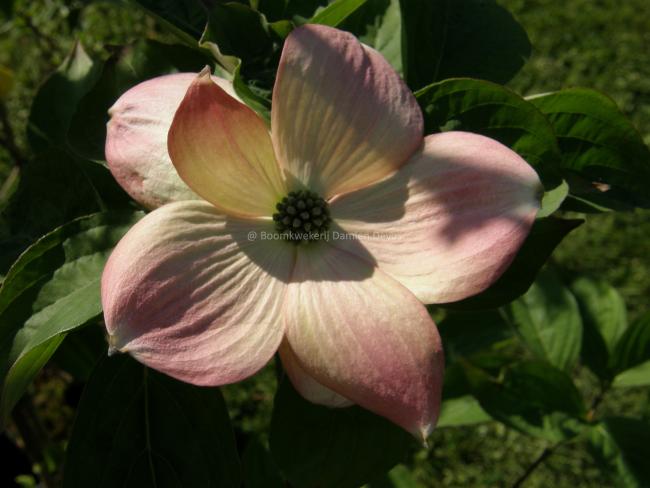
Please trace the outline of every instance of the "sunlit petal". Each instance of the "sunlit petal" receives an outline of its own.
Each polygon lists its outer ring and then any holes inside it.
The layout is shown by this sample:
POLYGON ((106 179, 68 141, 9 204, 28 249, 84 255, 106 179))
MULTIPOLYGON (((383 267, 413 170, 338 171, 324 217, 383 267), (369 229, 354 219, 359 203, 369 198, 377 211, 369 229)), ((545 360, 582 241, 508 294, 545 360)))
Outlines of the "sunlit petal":
POLYGON ((306 399, 314 403, 331 407, 344 407, 354 405, 351 401, 319 383, 303 369, 287 341, 284 341, 280 347, 279 352, 284 369, 296 390, 306 399))
POLYGON ((191 84, 175 115, 168 137, 168 147, 172 162, 181 177, 196 193, 228 214, 243 216, 269 216, 274 210, 275 205, 285 192, 285 186, 275 159, 270 137, 263 121, 247 106, 231 97, 211 79, 208 72, 204 70, 191 84))
POLYGON ((368 262, 325 243, 299 249, 286 303, 287 339, 301 367, 319 383, 361 406, 391 420, 421 439, 426 438, 434 426, 438 415, 443 372, 443 355, 437 330, 425 307, 404 287, 368 262))
POLYGON ((460 132, 450 132, 425 137, 425 147, 392 177, 374 186, 343 196, 332 204, 332 215, 343 229, 360 239, 351 247, 349 241, 334 240, 335 245, 357 252, 361 249, 370 254, 380 268, 402 283, 425 303, 440 303, 456 301, 484 290, 505 271, 529 232, 539 206, 542 187, 535 171, 514 152, 494 140, 478 135, 460 132))
MULTIPOLYGON (((145 207, 152 209, 170 202, 199 198, 180 178, 172 164, 167 151, 167 134, 174 115, 188 88, 197 75, 192 73, 178 73, 148 80, 133 87, 121 96, 109 111, 111 118, 108 124, 105 151, 106 159, 110 169, 117 181, 133 198, 145 207)), ((235 96, 231 83, 225 79, 213 77, 214 82, 219 84, 225 91, 235 96)))
POLYGON ((288 173, 287 179, 295 178, 304 185, 326 197, 363 187, 386 176, 402 165, 422 142, 423 125, 421 112, 412 94, 387 61, 371 48, 364 46, 351 34, 325 26, 307 25, 293 31, 285 42, 273 94, 272 123, 273 143, 280 162, 288 173))
POLYGON ((184 381, 201 385, 218 385, 237 381, 249 376, 264 366, 277 350, 283 335, 282 312, 288 278, 293 265, 295 249, 282 243, 249 238, 248 232, 268 230, 268 223, 222 216, 209 202, 188 201, 166 205, 149 214, 135 225, 120 242, 110 257, 102 278, 102 300, 109 340, 114 349, 129 353, 144 364, 184 381))

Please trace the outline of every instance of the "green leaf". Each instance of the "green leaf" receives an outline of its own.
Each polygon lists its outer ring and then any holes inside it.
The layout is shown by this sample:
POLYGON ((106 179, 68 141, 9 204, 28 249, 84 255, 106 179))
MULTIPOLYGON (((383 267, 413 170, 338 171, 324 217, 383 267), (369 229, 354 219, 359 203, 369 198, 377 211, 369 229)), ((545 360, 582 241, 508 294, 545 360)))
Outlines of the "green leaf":
POLYGON ((200 37, 204 30, 208 17, 208 13, 206 8, 201 0, 134 0, 134 3, 155 18, 160 21, 160 24, 190 47, 196 47, 196 42, 200 37))
POLYGON ((583 327, 577 301, 571 292, 562 282, 553 270, 546 268, 540 274, 527 293, 509 305, 505 309, 511 323, 515 328, 524 343, 535 356, 548 362, 559 369, 569 372, 574 368, 579 357, 582 341, 583 327))
POLYGON ((36 240, 56 227, 76 218, 102 210, 109 206, 113 208, 126 208, 131 198, 119 187, 107 168, 97 164, 77 159, 63 150, 53 149, 41 153, 22 168, 18 187, 1 213, 6 225, 6 235, 0 235, 0 267, 4 273, 22 251, 36 240))
POLYGON ((363 488, 424 488, 423 485, 416 481, 413 475, 407 467, 403 465, 397 465, 395 468, 378 480, 374 481, 368 485, 363 488))
POLYGON ((571 194, 582 202, 606 208, 617 208, 617 202, 632 205, 650 205, 650 153, 638 131, 620 111, 611 99, 593 90, 574 88, 530 98, 533 103, 547 116, 557 135, 562 155, 562 168, 571 188, 571 194))
POLYGON ((600 458, 602 462, 617 469, 623 487, 638 488, 650 486, 650 465, 647 459, 647 447, 650 436, 650 423, 646 420, 618 417, 611 417, 592 427, 590 434, 590 444, 600 458))
POLYGON ((650 360, 650 312, 647 312, 628 327, 617 342, 611 358, 610 364, 613 371, 619 373, 639 365, 650 360))
POLYGON ((76 43, 72 51, 57 70, 53 73, 39 89, 33 101, 29 117, 27 134, 29 143, 35 152, 41 151, 50 146, 65 147, 67 131, 78 103, 91 88, 99 77, 101 65, 93 61, 86 53, 80 43, 76 43))
POLYGON ((475 312, 449 311, 438 327, 447 358, 452 359, 469 356, 475 353, 512 338, 512 331, 500 312, 496 310, 475 312))
POLYGON ((131 213, 124 214, 98 214, 78 219, 58 228, 38 241, 24 252, 9 271, 0 290, 0 377, 2 388, 0 395, 0 425, 4 425, 11 410, 30 382, 55 351, 67 332, 83 325, 101 313, 100 288, 100 278, 106 260, 111 250, 126 231, 140 218, 142 213, 131 213))
POLYGON ((382 54, 398 73, 402 74, 402 64, 401 17, 399 0, 367 0, 364 5, 347 18, 339 27, 356 35, 360 41, 373 47, 382 54))
POLYGON ((439 80, 456 77, 470 77, 484 79, 503 84, 510 80, 519 70, 530 55, 531 45, 525 32, 508 11, 492 0, 400 0, 402 16, 404 73, 409 86, 415 90, 439 80))
POLYGON ((578 302, 584 326, 582 350, 581 354, 583 362, 596 374, 602 379, 611 379, 611 373, 608 369, 608 363, 616 343, 627 328, 627 323, 625 303, 619 293, 611 286, 602 280, 580 277, 571 284, 571 289, 578 302))
MULTIPOLYGON (((280 53, 279 47, 272 33, 277 34, 260 13, 242 4, 230 2, 215 5, 211 11, 208 24, 200 42, 201 47, 209 51, 213 57, 225 70, 228 75, 234 78, 233 82, 239 96, 254 109, 263 115, 269 110, 271 94, 280 53)), ((289 26, 282 24, 280 31, 288 30, 289 26)))
POLYGON ((569 190, 569 186, 565 180, 560 180, 555 187, 550 189, 545 192, 542 198, 541 207, 536 216, 537 219, 548 217, 560 208, 562 204, 568 196, 569 190))
POLYGON ((309 21, 309 23, 327 25, 327 26, 336 27, 340 24, 355 11, 365 4, 367 0, 336 0, 315 14, 309 21))
MULTIPOLYGON (((63 333, 47 339, 41 343, 24 349, 20 357, 16 358, 8 370, 5 370, 6 366, 3 364, 2 390, 0 392, 0 430, 4 430, 10 419, 11 410, 18 402, 30 384, 49 360, 64 339, 65 335, 63 333)), ((5 359, 4 351, 2 351, 2 360, 5 359)))
POLYGON ((583 223, 583 220, 576 219, 570 220, 549 217, 536 220, 529 235, 510 266, 500 278, 487 290, 475 296, 450 304, 445 304, 445 307, 462 310, 476 310, 496 308, 506 304, 524 294, 532 284, 540 269, 560 242, 573 230, 583 223))
POLYGON ((558 442, 572 437, 580 430, 585 409, 581 396, 568 375, 546 363, 538 362, 523 362, 511 366, 505 369, 498 379, 471 365, 466 365, 466 373, 474 394, 487 414, 509 426, 528 435, 543 438, 553 442, 558 442))
POLYGON ((105 329, 103 325, 103 317, 100 316, 95 320, 90 321, 87 325, 74 330, 74 333, 66 334, 65 338, 56 351, 52 359, 56 366, 68 373, 76 380, 80 382, 86 383, 99 360, 106 356, 107 348, 105 333, 105 329))
POLYGON ((552 174, 546 175, 560 158, 557 141, 552 127, 543 114, 532 104, 513 92, 497 84, 479 80, 462 78, 447 80, 427 86, 416 93, 416 97, 423 111, 425 122, 425 130, 426 134, 448 130, 462 130, 481 134, 499 141, 519 154, 549 181, 552 174))
POLYGON ((281 21, 272 22, 268 24, 270 31, 274 33, 278 38, 284 40, 291 32, 296 26, 290 21, 286 20, 279 20, 281 21))
POLYGON ((468 395, 471 391, 464 373, 463 365, 468 360, 477 366, 491 370, 498 369, 518 359, 521 347, 514 335, 512 329, 505 320, 500 310, 491 310, 476 312, 457 311, 447 310, 444 319, 439 322, 438 328, 444 348, 446 363, 443 394, 443 401, 451 400, 468 395))
POLYGON ((461 397, 446 399, 441 403, 440 414, 436 428, 447 427, 453 427, 467 425, 472 425, 492 420, 489 414, 484 411, 477 399, 470 395, 466 395, 461 397))
POLYGON ((71 488, 127 486, 222 487, 240 487, 240 469, 235 442, 226 407, 220 392, 217 388, 198 387, 181 382, 142 366, 126 354, 103 360, 95 370, 83 393, 66 455, 63 488, 71 488))
POLYGON ((270 126, 271 114, 271 101, 268 99, 254 92, 248 84, 242 79, 241 72, 241 62, 239 62, 234 72, 233 79, 233 86, 237 94, 246 105, 252 109, 270 126))
MULTIPOLYGON (((286 18, 285 11, 290 0, 250 0, 249 2, 251 7, 264 15, 270 23, 282 20, 286 18)), ((313 12, 318 5, 316 5, 312 11, 313 12)))
POLYGON ((245 488, 283 488, 285 485, 278 468, 266 447, 258 440, 254 438, 247 444, 242 457, 243 484, 245 488))
POLYGON ((211 9, 207 26, 200 41, 201 46, 214 46, 218 52, 217 58, 219 62, 219 55, 224 56, 236 57, 242 60, 245 74, 249 74, 249 70, 256 71, 268 67, 269 59, 273 52, 273 42, 264 18, 260 13, 243 4, 232 2, 218 3, 211 9))
POLYGON ((271 425, 270 442, 271 452, 281 470, 292 485, 298 488, 318 487, 355 488, 372 479, 404 459, 409 448, 415 444, 414 439, 402 429, 386 420, 356 406, 340 409, 334 409, 316 405, 306 401, 295 390, 286 379, 281 384, 276 395, 271 425))
POLYGON ((646 386, 650 385, 650 360, 647 361, 642 363, 635 367, 626 370, 616 376, 613 381, 612 385, 615 387, 629 387, 646 386))
POLYGON ((126 90, 143 81, 159 76, 176 72, 198 72, 209 62, 209 58, 201 53, 180 45, 169 45, 146 39, 118 50, 104 63, 97 82, 80 101, 72 119, 67 137, 74 152, 85 158, 96 161, 103 161, 106 136, 106 125, 109 119, 108 110, 126 90))

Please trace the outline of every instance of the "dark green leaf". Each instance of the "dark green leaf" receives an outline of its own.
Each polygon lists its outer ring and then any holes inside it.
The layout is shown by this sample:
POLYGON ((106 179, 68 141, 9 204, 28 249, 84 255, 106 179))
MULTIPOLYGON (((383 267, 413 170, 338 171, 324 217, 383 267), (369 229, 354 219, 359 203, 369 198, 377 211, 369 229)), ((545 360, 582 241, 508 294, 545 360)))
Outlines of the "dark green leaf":
POLYGON ((495 309, 477 312, 448 311, 438 327, 444 348, 446 363, 443 394, 443 403, 448 400, 454 401, 471 393, 471 389, 464 373, 463 364, 468 360, 477 366, 492 371, 499 369, 517 360, 521 355, 521 347, 518 340, 514 336, 512 329, 505 320, 500 311, 495 309))
POLYGON ((574 88, 535 97, 530 99, 547 117, 553 126, 558 139, 562 155, 562 167, 569 182, 572 195, 585 203, 608 208, 617 208, 617 202, 633 205, 650 205, 650 153, 638 132, 611 99, 593 90, 574 88))
POLYGON ((275 463, 266 447, 258 439, 253 439, 247 444, 242 457, 244 488, 283 488, 285 485, 278 468, 275 463))
MULTIPOLYGON (((289 0, 250 0, 251 7, 263 14, 269 22, 276 22, 285 19, 285 12, 289 0)), ((314 9, 317 7, 317 4, 314 9)))
POLYGON ((293 389, 289 381, 285 380, 280 386, 276 395, 270 435, 271 452, 283 473, 293 486, 300 488, 318 487, 355 488, 372 479, 404 459, 409 448, 415 444, 414 439, 406 432, 390 422, 356 406, 342 409, 332 409, 307 402, 293 389))
POLYGON ((356 35, 360 41, 373 47, 384 56, 398 73, 402 73, 401 26, 401 16, 399 4, 399 0, 369 0, 345 20, 339 27, 356 35))
POLYGON ((68 139, 73 151, 86 158, 97 161, 103 161, 106 136, 106 124, 109 119, 108 110, 125 91, 138 83, 154 77, 175 72, 199 72, 210 60, 201 53, 179 45, 170 45, 148 40, 141 41, 117 51, 104 63, 101 75, 96 83, 80 102, 71 122, 68 139))
POLYGON ((455 303, 445 305, 446 307, 463 310, 472 310, 496 308, 510 302, 525 293, 534 281, 538 272, 556 247, 569 233, 583 223, 583 220, 567 220, 548 217, 535 222, 528 237, 519 251, 513 262, 503 275, 487 290, 477 295, 455 303))
POLYGON ((611 374, 608 369, 608 363, 616 343, 627 327, 626 309, 622 298, 616 290, 604 281, 585 277, 580 277, 571 284, 571 289, 578 302, 584 326, 582 350, 581 354, 583 362, 596 374, 603 379, 611 379, 611 374))
POLYGON ((245 73, 248 74, 248 70, 256 71, 262 69, 266 66, 273 51, 273 43, 263 16, 258 12, 245 5, 233 2, 216 4, 210 12, 209 21, 200 42, 202 46, 212 45, 216 47, 220 55, 240 58, 243 62, 245 73))
POLYGON ((42 235, 77 217, 90 214, 108 208, 125 208, 130 200, 128 196, 117 184, 106 167, 90 162, 80 160, 61 150, 49 150, 40 154, 22 168, 20 181, 17 189, 2 212, 2 218, 6 224, 5 235, 0 235, 0 267, 4 273, 22 251, 42 235))
POLYGON ((630 325, 621 336, 615 346, 610 363, 611 367, 614 372, 619 373, 639 365, 650 360, 650 311, 630 325))
MULTIPOLYGON (((200 45, 209 51, 217 61, 234 80, 235 88, 239 96, 254 109, 264 116, 270 106, 270 97, 280 53, 279 47, 272 33, 278 36, 276 30, 268 24, 261 14, 245 5, 231 2, 217 5, 211 10, 208 25, 200 41, 200 45)), ((288 30, 290 26, 285 25, 280 30, 288 30)))
POLYGON ((327 26, 336 27, 354 12, 367 2, 367 0, 335 0, 326 7, 316 13, 309 21, 309 23, 327 25, 327 26))
POLYGON ((103 360, 95 370, 81 398, 65 462, 63 488, 110 487, 240 487, 240 470, 234 437, 225 404, 218 389, 199 387, 183 383, 144 367, 125 354, 103 360))
POLYGON ((547 176, 546 180, 553 179, 549 173, 553 165, 557 165, 560 158, 556 137, 551 126, 543 114, 532 104, 513 92, 499 85, 485 81, 464 78, 446 80, 423 88, 416 93, 416 97, 423 111, 425 122, 425 130, 426 134, 452 129, 478 133, 497 140, 517 152, 543 176, 547 176))
POLYGON ((66 143, 66 137, 69 125, 78 103, 95 83, 101 71, 101 64, 93 61, 86 53, 78 42, 63 63, 47 80, 40 88, 33 101, 29 117, 27 134, 29 142, 35 152, 41 151, 50 146, 64 147, 66 143))
POLYGON ((124 233, 141 217, 141 213, 99 214, 78 219, 65 225, 46 235, 24 252, 8 272, 0 292, 0 378, 2 382, 2 391, 0 397, 0 425, 5 423, 9 413, 30 382, 55 351, 67 332, 84 324, 101 313, 100 280, 104 264, 111 250, 124 233))
POLYGON ((106 343, 105 330, 102 319, 98 318, 85 326, 74 330, 72 333, 66 334, 65 338, 56 351, 52 359, 56 366, 67 372, 76 380, 80 382, 87 382, 94 368, 100 359, 106 355, 107 348, 106 343))
POLYGON ((320 7, 324 7, 328 5, 328 0, 250 0, 250 3, 253 8, 264 14, 268 21, 273 22, 285 19, 292 19, 297 18, 302 20, 306 20, 313 16, 316 10, 320 7))
POLYGON ((416 93, 416 97, 423 111, 425 122, 425 134, 449 130, 461 130, 481 134, 494 139, 513 149, 535 168, 548 191, 544 196, 538 218, 545 217, 556 211, 568 194, 568 186, 559 178, 556 167, 559 163, 560 156, 556 138, 551 126, 543 114, 532 104, 513 92, 499 85, 486 81, 463 78, 447 80, 427 86, 416 93))
POLYGON ((511 323, 515 328, 524 343, 534 355, 567 372, 571 372, 579 358, 582 341, 582 322, 577 301, 569 289, 565 287, 557 275, 552 269, 546 268, 539 275, 526 294, 508 305, 505 309, 511 323))
POLYGON ((242 63, 238 63, 233 76, 233 86, 237 94, 244 103, 252 109, 265 120, 270 127, 271 111, 271 104, 270 100, 254 92, 251 88, 242 78, 240 70, 242 63))
POLYGON ((452 360, 457 357, 465 357, 512 338, 512 330, 497 309, 487 311, 475 312, 449 311, 438 327, 444 346, 446 357, 452 360))
POLYGON ((585 411, 581 396, 568 375, 546 363, 538 362, 525 362, 508 367, 498 379, 487 374, 483 371, 470 365, 466 365, 466 374, 476 396, 484 410, 491 416, 509 426, 526 434, 556 442, 573 437, 580 428, 585 411))
POLYGON ((650 437, 650 425, 646 420, 618 417, 611 417, 592 427, 590 434, 590 441, 593 448, 604 464, 614 467, 618 472, 623 486, 631 488, 638 488, 650 486, 650 465, 647 458, 647 448, 650 437))
POLYGON ((379 479, 365 486, 364 488, 425 488, 422 484, 416 481, 414 476, 406 466, 402 465, 398 465, 388 473, 379 479))
POLYGON ((440 80, 455 77, 470 77, 484 79, 504 84, 517 73, 530 55, 531 45, 525 32, 508 11, 492 0, 400 0, 402 16, 404 73, 408 84, 414 90, 440 80))
POLYGON ((198 44, 196 42, 201 36, 207 23, 208 13, 203 1, 199 0, 134 0, 134 2, 155 18, 174 35, 184 42, 187 46, 194 47, 198 44))

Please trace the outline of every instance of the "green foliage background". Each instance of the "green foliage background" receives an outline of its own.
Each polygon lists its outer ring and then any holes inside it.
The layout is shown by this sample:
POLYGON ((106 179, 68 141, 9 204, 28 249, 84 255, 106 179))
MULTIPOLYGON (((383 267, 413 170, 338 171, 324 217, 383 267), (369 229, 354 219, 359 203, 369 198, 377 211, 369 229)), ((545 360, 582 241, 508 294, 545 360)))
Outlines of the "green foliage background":
MULTIPOLYGON (((570 0, 501 0, 527 31, 534 48, 531 60, 508 86, 524 95, 580 86, 596 88, 610 95, 638 127, 646 143, 650 142, 650 4, 645 0, 570 0)), ((0 136, 4 142, 15 141, 15 147, 0 145, 0 202, 5 202, 15 186, 15 163, 27 158, 29 151, 24 135, 31 102, 41 81, 59 65, 78 38, 91 54, 107 57, 112 45, 124 44, 147 35, 165 36, 156 23, 138 11, 108 2, 93 4, 86 9, 83 1, 44 0, 13 2, 17 21, 0 26, 0 64, 14 71, 14 85, 5 101, 6 111, 2 115, 0 136)), ((477 487, 510 486, 550 444, 521 434, 495 421, 474 426, 439 429, 431 447, 414 452, 407 463, 390 474, 395 479, 406 469, 421 486, 477 487)), ((620 291, 625 300, 630 320, 638 318, 646 309, 650 291, 650 212, 638 210, 628 213, 596 214, 562 243, 554 255, 555 263, 565 276, 588 274, 604 279, 620 291)), ((617 486, 617 478, 588 452, 584 438, 556 449, 526 482, 526 487, 573 487, 617 486)), ((46 368, 31 390, 35 413, 45 421, 49 443, 42 465, 61 463, 63 449, 69 434, 73 412, 66 400, 75 386, 70 377, 55 368, 46 368)), ((276 379, 271 368, 240 386, 223 388, 231 416, 240 428, 238 435, 259 437, 262 443, 267 441, 264 431, 269 422, 276 379)), ((612 390, 598 407, 602 414, 618 414, 650 420, 650 392, 647 387, 612 390)), ((599 387, 593 374, 581 367, 575 371, 579 388, 587 398, 596 399, 599 387)), ((16 429, 12 426, 7 434, 21 443, 16 429)), ((371 487, 391 486, 388 479, 373 483, 371 487)), ((23 484, 30 486, 32 479, 28 472, 23 484)))

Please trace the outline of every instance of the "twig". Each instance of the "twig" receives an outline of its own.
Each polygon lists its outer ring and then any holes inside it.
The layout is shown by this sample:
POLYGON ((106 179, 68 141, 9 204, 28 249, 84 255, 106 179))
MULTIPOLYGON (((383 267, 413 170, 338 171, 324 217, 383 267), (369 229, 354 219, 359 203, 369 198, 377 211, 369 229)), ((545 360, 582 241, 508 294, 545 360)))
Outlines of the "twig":
POLYGON ((600 405, 609 389, 610 384, 606 382, 601 382, 599 392, 594 398, 588 411, 586 417, 591 423, 595 417, 597 408, 600 405))
POLYGON ((530 464, 526 470, 515 482, 512 486, 512 488, 520 488, 523 484, 536 469, 550 456, 559 445, 560 444, 555 445, 550 447, 546 447, 538 457, 530 464))

